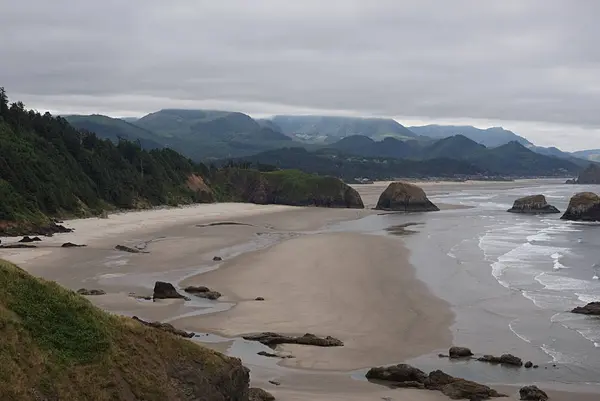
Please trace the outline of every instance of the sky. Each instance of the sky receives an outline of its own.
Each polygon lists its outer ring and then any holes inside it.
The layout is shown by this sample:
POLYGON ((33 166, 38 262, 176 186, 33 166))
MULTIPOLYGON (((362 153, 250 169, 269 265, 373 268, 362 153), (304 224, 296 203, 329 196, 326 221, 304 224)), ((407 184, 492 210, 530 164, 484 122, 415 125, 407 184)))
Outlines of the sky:
POLYGON ((22 100, 29 108, 61 114, 96 113, 117 116, 139 116, 163 108, 206 108, 242 111, 258 117, 279 114, 308 114, 392 117, 405 125, 442 124, 468 124, 480 127, 501 126, 514 131, 541 146, 556 146, 566 151, 600 147, 600 46, 596 43, 600 35, 600 0, 509 0, 497 1, 463 0, 444 1, 434 0, 169 0, 0 0, 0 85, 5 87, 11 100, 22 100))

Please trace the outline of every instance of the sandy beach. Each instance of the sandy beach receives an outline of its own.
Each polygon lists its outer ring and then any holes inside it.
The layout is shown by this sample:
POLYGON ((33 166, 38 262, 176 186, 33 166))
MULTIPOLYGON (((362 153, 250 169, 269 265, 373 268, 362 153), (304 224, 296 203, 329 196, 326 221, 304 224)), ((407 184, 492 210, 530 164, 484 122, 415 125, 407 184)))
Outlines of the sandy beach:
MULTIPOLYGON (((206 345, 221 351, 229 350, 241 334, 269 331, 290 334, 311 333, 338 338, 344 342, 344 347, 282 346, 278 351, 295 357, 278 362, 273 360, 255 363, 256 355, 248 361, 254 386, 264 387, 280 400, 400 400, 432 401, 447 399, 439 393, 413 390, 394 390, 358 379, 353 371, 402 361, 448 348, 454 342, 450 328, 454 321, 451 305, 433 295, 425 283, 416 278, 415 269, 409 262, 410 251, 400 237, 328 231, 328 225, 376 214, 369 207, 375 204, 384 184, 357 186, 368 209, 362 210, 303 208, 239 204, 216 204, 115 214, 105 219, 72 220, 65 223, 75 232, 43 239, 38 248, 1 250, 0 257, 15 262, 33 274, 55 281, 69 288, 100 288, 108 294, 88 298, 96 305, 111 312, 170 322, 178 328, 230 338, 206 345), (128 294, 151 295, 156 280, 168 281, 180 288, 189 285, 205 285, 224 294, 218 302, 194 299, 188 302, 177 300, 150 302, 133 298, 128 294), (116 244, 139 247, 148 253, 132 254, 113 250, 116 244), (88 245, 84 248, 63 249, 59 246, 66 241, 88 245), (268 380, 280 381, 281 386, 273 386, 268 380), (236 223, 225 225, 210 225, 219 222, 236 223), (214 256, 222 257, 223 261, 213 261, 214 256)), ((553 393, 553 400, 569 399, 570 394, 553 393)), ((512 396, 519 389, 507 389, 512 396)), ((3 244, 16 240, 2 238, 3 244)))

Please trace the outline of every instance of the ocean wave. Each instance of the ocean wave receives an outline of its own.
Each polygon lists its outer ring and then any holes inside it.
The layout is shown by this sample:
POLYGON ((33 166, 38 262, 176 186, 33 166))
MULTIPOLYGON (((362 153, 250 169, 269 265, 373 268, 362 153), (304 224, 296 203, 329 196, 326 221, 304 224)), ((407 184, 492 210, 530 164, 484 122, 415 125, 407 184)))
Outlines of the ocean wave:
POLYGON ((576 297, 577 295, 578 300, 586 304, 592 302, 599 302, 600 300, 600 294, 597 295, 593 294, 579 293, 575 293, 576 297))
POLYGON ((530 342, 532 341, 525 336, 519 333, 514 329, 513 324, 514 323, 519 321, 520 320, 516 319, 512 321, 511 321, 508 326, 512 333, 522 340, 528 343, 532 343, 530 342))
POLYGON ((534 278, 538 283, 542 285, 545 289, 558 291, 569 290, 573 291, 582 290, 592 289, 598 287, 594 283, 585 280, 549 274, 543 272, 534 277, 534 278))
POLYGON ((578 362, 576 358, 567 355, 557 350, 546 344, 543 344, 540 348, 542 351, 552 358, 553 362, 557 364, 575 363, 578 362))

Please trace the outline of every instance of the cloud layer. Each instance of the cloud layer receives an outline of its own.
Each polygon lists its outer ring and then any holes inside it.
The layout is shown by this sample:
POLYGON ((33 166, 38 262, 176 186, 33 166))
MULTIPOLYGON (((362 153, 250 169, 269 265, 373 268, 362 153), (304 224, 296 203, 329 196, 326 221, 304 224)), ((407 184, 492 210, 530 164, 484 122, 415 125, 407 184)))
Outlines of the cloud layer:
POLYGON ((552 140, 571 148, 592 146, 600 123, 600 47, 595 43, 600 34, 600 2, 589 0, 575 2, 552 0, 463 1, 333 0, 306 0, 301 2, 282 0, 173 0, 83 1, 69 0, 0 0, 0 85, 5 86, 12 98, 23 99, 30 106, 63 112, 142 113, 165 107, 208 107, 236 109, 257 114, 334 112, 344 114, 406 117, 422 121, 466 120, 511 121, 530 128, 529 136, 543 144, 549 141, 537 127, 552 127, 552 140), (557 127, 566 131, 557 136, 557 127))

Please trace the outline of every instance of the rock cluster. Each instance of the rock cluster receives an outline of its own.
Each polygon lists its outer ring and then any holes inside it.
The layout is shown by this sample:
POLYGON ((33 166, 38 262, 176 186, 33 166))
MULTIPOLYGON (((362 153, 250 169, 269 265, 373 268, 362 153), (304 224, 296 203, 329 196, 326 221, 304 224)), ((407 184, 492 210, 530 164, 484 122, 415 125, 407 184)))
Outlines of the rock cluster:
POLYGON ((275 397, 271 394, 264 390, 259 388, 250 388, 248 392, 248 401, 275 401, 275 397))
POLYGON ((507 211, 513 213, 536 214, 544 214, 561 213, 557 208, 553 206, 548 204, 544 195, 531 195, 533 196, 528 196, 515 200, 512 208, 507 211))
POLYGON ((395 366, 373 368, 368 371, 366 377, 370 380, 379 380, 393 383, 394 387, 408 387, 440 391, 445 395, 452 399, 488 399, 494 397, 504 397, 506 396, 487 386, 460 378, 456 378, 445 373, 439 370, 435 370, 428 375, 419 369, 406 364, 393 365, 395 366))
POLYGON ((183 295, 179 294, 171 283, 156 281, 155 284, 153 294, 153 300, 160 299, 180 299, 189 300, 191 299, 183 295))
POLYGON ((214 291, 210 290, 208 287, 202 286, 189 286, 185 288, 184 287, 184 291, 191 294, 195 295, 195 296, 212 300, 215 300, 221 297, 221 293, 214 291))
POLYGON ((324 347, 330 347, 343 346, 343 342, 340 340, 330 336, 324 337, 320 337, 310 333, 307 333, 302 336, 289 336, 276 333, 267 332, 263 333, 243 336, 244 339, 251 341, 257 341, 272 348, 273 348, 280 344, 291 344, 310 345, 324 347))
POLYGON ((472 351, 468 348, 464 347, 458 347, 454 346, 449 349, 449 357, 454 359, 459 358, 471 357, 473 355, 472 351))
POLYGON ((433 211, 437 211, 440 209, 428 199, 423 189, 413 184, 402 182, 392 182, 380 196, 377 204, 376 209, 390 211, 418 212, 433 211))
POLYGON ((521 359, 511 354, 504 354, 498 357, 491 355, 485 355, 477 359, 478 361, 482 362, 486 362, 513 366, 520 367, 524 365, 521 359))
POLYGON ((582 192, 576 194, 571 198, 567 209, 561 218, 562 220, 585 221, 600 221, 600 197, 594 193, 590 192, 582 192))

